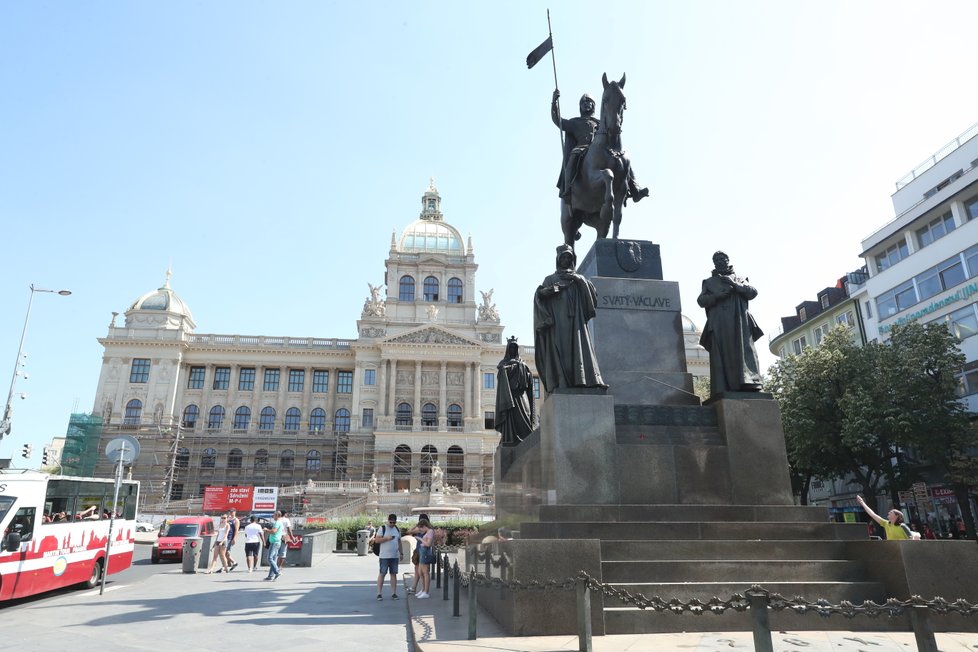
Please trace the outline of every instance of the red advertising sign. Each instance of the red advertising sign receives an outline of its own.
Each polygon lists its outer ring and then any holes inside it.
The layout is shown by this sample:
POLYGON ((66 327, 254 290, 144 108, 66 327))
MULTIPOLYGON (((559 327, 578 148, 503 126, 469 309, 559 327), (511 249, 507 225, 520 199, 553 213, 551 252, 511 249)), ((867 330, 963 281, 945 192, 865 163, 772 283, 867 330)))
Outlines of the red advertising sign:
POLYGON ((208 512, 218 512, 228 510, 232 508, 246 512, 251 511, 253 492, 254 488, 250 486, 232 486, 228 487, 204 487, 203 511, 208 512))

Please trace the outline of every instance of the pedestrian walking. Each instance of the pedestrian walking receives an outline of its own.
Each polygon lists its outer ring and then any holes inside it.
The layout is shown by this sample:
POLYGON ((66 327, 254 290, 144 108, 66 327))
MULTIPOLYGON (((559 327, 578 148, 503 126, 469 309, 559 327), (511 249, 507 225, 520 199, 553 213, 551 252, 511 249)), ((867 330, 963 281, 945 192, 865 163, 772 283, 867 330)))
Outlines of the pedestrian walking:
POLYGON ((281 575, 278 564, 279 556, 279 549, 283 545, 284 531, 284 525, 281 512, 276 511, 272 523, 264 528, 267 535, 269 546, 269 572, 264 581, 274 581, 281 575))
POLYGON ((279 549, 279 554, 278 563, 279 571, 285 567, 288 545, 294 543, 295 539, 291 520, 288 516, 289 512, 286 510, 281 510, 281 519, 283 526, 283 542, 279 549))
POLYGON ((256 516, 251 516, 249 524, 244 529, 246 562, 249 573, 253 572, 260 565, 260 556, 262 544, 264 540, 264 532, 256 516))
POLYGON ((226 553, 226 545, 229 529, 227 516, 222 516, 218 525, 214 545, 214 552, 211 564, 207 574, 213 573, 219 560, 221 562, 222 568, 216 572, 220 573, 228 571, 228 567, 226 553))
POLYGON ((228 513, 228 521, 229 529, 225 554, 228 567, 228 572, 235 570, 238 564, 232 557, 231 552, 235 542, 237 534, 240 528, 240 521, 236 515, 236 509, 231 508, 228 513))

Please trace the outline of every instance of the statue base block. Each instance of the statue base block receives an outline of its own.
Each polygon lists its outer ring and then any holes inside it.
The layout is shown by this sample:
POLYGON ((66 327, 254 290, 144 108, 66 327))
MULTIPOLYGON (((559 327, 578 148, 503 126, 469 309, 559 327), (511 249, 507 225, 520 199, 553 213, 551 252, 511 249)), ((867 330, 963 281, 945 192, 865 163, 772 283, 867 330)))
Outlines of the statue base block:
POLYGON ((542 407, 540 437, 541 478, 547 490, 543 497, 547 504, 617 504, 619 499, 614 410, 614 397, 589 391, 568 393, 556 392, 548 396, 542 407))

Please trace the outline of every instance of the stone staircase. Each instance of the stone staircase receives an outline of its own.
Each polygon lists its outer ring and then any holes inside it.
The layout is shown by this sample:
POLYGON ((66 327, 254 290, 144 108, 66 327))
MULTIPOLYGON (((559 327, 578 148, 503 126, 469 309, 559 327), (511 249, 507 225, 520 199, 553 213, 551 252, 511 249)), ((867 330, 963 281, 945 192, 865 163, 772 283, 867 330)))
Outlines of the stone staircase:
MULTIPOLYGON (((715 596, 724 601, 756 584, 789 598, 823 599, 835 605, 846 599, 857 604, 869 599, 881 603, 887 596, 882 584, 868 579, 867 568, 847 556, 846 541, 866 540, 866 525, 829 523, 825 508, 793 506, 687 505, 541 505, 540 521, 521 524, 520 537, 528 539, 599 539, 601 582, 649 598, 708 601, 715 596)), ((730 610, 721 615, 645 611, 605 596, 602 604, 606 634, 630 634, 681 631, 751 630, 750 613, 730 610)), ((811 614, 770 611, 772 628, 800 630, 838 629, 863 630, 907 630, 908 624, 904 618, 880 619, 857 618, 840 625, 841 616, 827 619, 811 614)))

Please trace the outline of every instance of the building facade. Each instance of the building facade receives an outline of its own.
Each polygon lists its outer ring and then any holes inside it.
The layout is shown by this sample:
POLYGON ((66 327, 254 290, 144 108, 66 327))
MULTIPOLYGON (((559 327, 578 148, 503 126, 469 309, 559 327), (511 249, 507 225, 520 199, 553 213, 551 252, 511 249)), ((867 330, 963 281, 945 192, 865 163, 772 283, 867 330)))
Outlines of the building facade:
POLYGON ((865 272, 860 269, 839 279, 835 286, 826 287, 818 293, 815 300, 807 300, 797 305, 793 315, 781 318, 781 332, 769 340, 769 351, 780 358, 790 355, 799 355, 807 346, 818 346, 829 331, 839 326, 843 326, 849 329, 853 341, 863 345, 866 341, 865 330, 858 301, 850 297, 850 286, 861 287, 865 280, 865 272))
MULTIPOLYGON (((382 283, 371 284, 357 326, 357 339, 198 333, 192 312, 171 287, 169 273, 163 286, 136 299, 124 314, 124 325, 113 323, 99 342, 105 348, 92 415, 73 415, 65 455, 66 470, 103 476, 114 471, 98 454, 107 441, 124 433, 138 437, 142 450, 130 472, 141 483, 146 505, 201 497, 206 485, 296 485, 327 481, 367 482, 373 477, 386 492, 417 491, 428 485, 435 462, 442 468, 445 484, 467 492, 488 490, 492 482, 492 460, 499 438, 494 426, 496 368, 504 352, 503 327, 490 290, 477 288, 474 244, 444 219, 439 194, 433 183, 423 195, 420 215, 399 234, 392 234, 382 283)), ((684 317, 690 372, 708 375, 708 358, 698 343, 699 328, 684 317)), ((534 371, 533 347, 521 347, 521 356, 534 371)), ((537 401, 544 400, 534 379, 537 401)))

